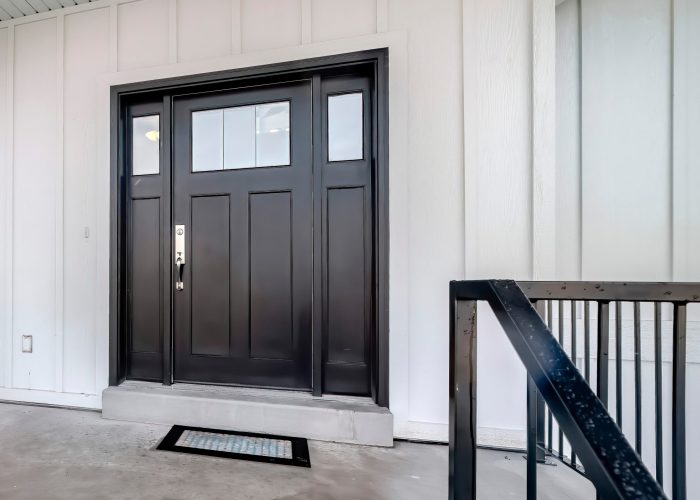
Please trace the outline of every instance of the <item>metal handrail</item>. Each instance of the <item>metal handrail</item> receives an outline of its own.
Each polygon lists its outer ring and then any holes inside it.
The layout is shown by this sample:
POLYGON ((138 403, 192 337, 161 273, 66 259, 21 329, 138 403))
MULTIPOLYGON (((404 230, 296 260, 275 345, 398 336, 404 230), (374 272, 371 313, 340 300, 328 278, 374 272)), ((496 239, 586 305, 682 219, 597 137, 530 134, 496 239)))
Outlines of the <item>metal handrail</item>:
MULTIPOLYGON (((515 282, 510 279, 450 282, 450 435, 449 490, 450 498, 456 500, 475 499, 476 492, 476 301, 488 302, 525 367, 529 376, 553 414, 585 468, 587 475, 603 498, 630 499, 634 498, 665 499, 664 491, 655 480, 598 398, 532 305, 531 300, 515 282)), ((535 454, 528 450, 528 498, 536 498, 536 483, 529 479, 536 466, 535 454)))

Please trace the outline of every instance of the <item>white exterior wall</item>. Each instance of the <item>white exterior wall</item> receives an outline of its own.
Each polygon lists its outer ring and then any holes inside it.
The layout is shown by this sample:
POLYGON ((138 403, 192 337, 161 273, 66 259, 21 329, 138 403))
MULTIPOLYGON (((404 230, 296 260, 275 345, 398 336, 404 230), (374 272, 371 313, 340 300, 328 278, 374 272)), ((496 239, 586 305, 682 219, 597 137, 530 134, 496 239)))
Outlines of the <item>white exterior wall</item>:
POLYGON ((411 421, 438 425, 440 433, 447 420, 446 392, 447 370, 443 369, 447 344, 447 281, 464 276, 461 13, 460 0, 443 1, 437 6, 421 1, 352 0, 106 0, 0 23, 0 145, 2 223, 8 230, 0 242, 3 271, 0 334, 0 399, 24 400, 99 408, 101 390, 107 385, 109 189, 108 139, 108 85, 383 47, 390 49, 391 138, 390 193, 391 233, 391 404, 399 433, 413 433, 411 421), (21 353, 21 335, 34 335, 34 353, 21 353))
MULTIPOLYGON (((263 0, 104 0, 0 24, 0 217, 5 231, 1 239, 0 398, 100 407, 100 391, 107 384, 108 204, 108 85, 389 46, 390 74, 390 397, 398 436, 445 439, 447 418, 447 284, 450 279, 494 277, 525 279, 700 280, 700 198, 694 195, 700 186, 700 34, 700 0, 583 0, 580 38, 577 0, 567 0, 555 8, 555 0, 263 0), (21 354, 21 334, 34 335, 34 354, 21 354)), ((525 377, 517 359, 487 310, 482 308, 479 348, 479 423, 483 437, 497 444, 518 443, 524 427, 525 377)), ((689 393, 689 409, 700 405, 689 393)))

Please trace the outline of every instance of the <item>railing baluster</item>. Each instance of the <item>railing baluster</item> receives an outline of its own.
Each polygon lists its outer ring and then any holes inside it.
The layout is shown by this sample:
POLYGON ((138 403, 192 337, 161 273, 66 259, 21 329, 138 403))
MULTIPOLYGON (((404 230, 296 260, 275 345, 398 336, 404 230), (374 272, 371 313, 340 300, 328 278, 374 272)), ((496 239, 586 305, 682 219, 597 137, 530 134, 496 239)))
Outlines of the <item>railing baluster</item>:
MULTIPOLYGON (((576 301, 571 299, 571 357, 574 364, 578 369, 577 360, 577 320, 576 301)), ((576 467, 576 456, 572 447, 571 454, 571 463, 574 468, 576 467)))
POLYGON ((662 392, 662 316, 661 303, 655 301, 654 306, 654 354, 655 390, 655 408, 656 440, 655 444, 656 458, 656 480, 663 486, 663 443, 662 392))
POLYGON ((597 389, 597 395, 607 409, 608 403, 608 391, 609 335, 609 302, 605 301, 598 301, 598 330, 597 389))
MULTIPOLYGON (((564 301, 559 299, 558 304, 558 340, 563 350, 564 346, 564 301)), ((558 438, 559 447, 558 454, 560 459, 564 459, 563 440, 563 431, 559 425, 558 438)))
POLYGON ((686 440, 685 425, 686 393, 686 329, 687 315, 686 304, 680 303, 674 303, 673 330, 673 376, 672 385, 673 389, 672 418, 672 499, 681 500, 686 498, 686 440))
POLYGON ((527 448, 526 483, 526 496, 527 500, 535 500, 537 496, 537 407, 538 391, 534 382, 529 375, 527 378, 527 407, 528 409, 527 448))
MULTIPOLYGON (((541 394, 537 393, 536 402, 536 445, 537 453, 536 455, 537 463, 544 463, 545 461, 544 424, 545 404, 544 399, 541 394)), ((540 317, 544 319, 545 315, 545 302, 541 300, 535 302, 535 307, 540 317)))
POLYGON ((635 402, 635 450, 641 457, 642 449, 642 412, 641 407, 642 403, 641 386, 641 330, 640 307, 640 303, 635 301, 634 304, 634 380, 635 402))
POLYGON ((449 467, 449 500, 476 500, 476 418, 477 414, 476 401, 476 362, 477 358, 476 329, 476 301, 458 301, 451 297, 450 304, 450 352, 449 375, 450 380, 449 407, 450 430, 449 437, 450 456, 449 467))
POLYGON ((584 362, 585 378, 588 383, 590 380, 590 301, 584 301, 584 362))
MULTIPOLYGON (((553 449, 553 419, 551 411, 548 407, 547 410, 547 423, 548 427, 547 432, 547 447, 549 452, 551 453, 553 449)), ((551 331, 553 331, 553 305, 551 300, 547 300, 547 324, 551 331)))
POLYGON ((616 315, 615 326, 615 353, 616 359, 615 363, 616 369, 616 422, 622 430, 622 347, 622 304, 620 301, 616 301, 615 306, 616 315))

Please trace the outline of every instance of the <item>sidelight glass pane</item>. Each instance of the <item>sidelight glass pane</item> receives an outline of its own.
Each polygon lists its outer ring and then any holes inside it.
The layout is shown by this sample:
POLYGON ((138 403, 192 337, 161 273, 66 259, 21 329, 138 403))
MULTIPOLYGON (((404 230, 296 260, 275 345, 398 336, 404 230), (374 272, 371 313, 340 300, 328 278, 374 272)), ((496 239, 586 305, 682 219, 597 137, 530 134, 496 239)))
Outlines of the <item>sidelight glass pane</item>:
POLYGON ((256 166, 260 167, 267 166, 277 166, 290 164, 290 135, 289 102, 279 102, 275 103, 256 105, 256 166))
POLYGON ((256 167, 256 130, 255 126, 256 120, 256 106, 243 106, 241 107, 229 108, 224 111, 224 169, 234 169, 256 167))
POLYGON ((221 170, 223 167, 223 109, 217 109, 213 110, 192 112, 192 171, 196 172, 201 171, 221 170))
POLYGON ((150 116, 134 117, 132 120, 132 174, 135 175, 159 174, 160 134, 159 115, 148 115, 150 116))
POLYGON ((328 160, 332 162, 363 159, 363 99, 362 92, 335 95, 329 95, 328 100, 328 160))

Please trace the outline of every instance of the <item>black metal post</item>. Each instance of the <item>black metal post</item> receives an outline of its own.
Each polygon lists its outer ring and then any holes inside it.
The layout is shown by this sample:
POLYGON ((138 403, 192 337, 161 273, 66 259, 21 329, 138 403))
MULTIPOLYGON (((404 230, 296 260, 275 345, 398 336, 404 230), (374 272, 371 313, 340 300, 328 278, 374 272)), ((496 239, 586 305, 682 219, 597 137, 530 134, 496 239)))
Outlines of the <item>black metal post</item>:
POLYGON ((673 390, 672 401, 672 499, 677 500, 685 500, 687 495, 686 488, 686 444, 685 421, 686 397, 686 326, 687 318, 686 303, 674 303, 673 330, 673 379, 672 384, 673 390))
POLYGON ((449 500, 476 500, 476 418, 477 414, 476 401, 476 301, 457 301, 451 287, 450 296, 450 353, 449 376, 450 380, 449 399, 449 417, 450 421, 449 442, 449 500))

